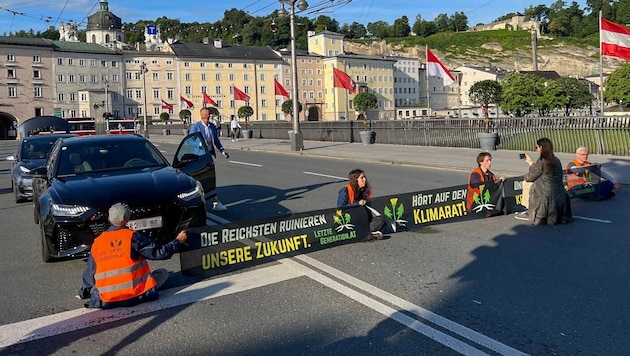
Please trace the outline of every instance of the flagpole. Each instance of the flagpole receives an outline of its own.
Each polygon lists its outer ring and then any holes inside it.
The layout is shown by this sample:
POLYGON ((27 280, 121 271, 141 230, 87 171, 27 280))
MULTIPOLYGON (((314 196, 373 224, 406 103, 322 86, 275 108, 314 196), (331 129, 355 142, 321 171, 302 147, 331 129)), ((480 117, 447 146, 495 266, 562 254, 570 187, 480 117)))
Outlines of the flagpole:
POLYGON ((603 116, 604 114, 604 76, 603 74, 604 70, 603 66, 602 43, 602 10, 600 10, 599 13, 599 27, 600 49, 600 84, 599 88, 600 100, 600 115, 603 116))
MULTIPOLYGON (((348 109, 348 90, 345 90, 345 101, 344 105, 345 109, 345 114, 347 120, 349 118, 348 109)), ((346 64, 344 61, 344 73, 346 73, 347 75, 346 68, 346 64)), ((367 116, 367 113, 366 114, 367 116)))
POLYGON ((427 118, 430 118, 431 114, 430 101, 430 97, 429 86, 430 88, 429 81, 429 70, 428 63, 429 65, 428 56, 428 45, 425 45, 425 68, 426 80, 427 100, 427 118))

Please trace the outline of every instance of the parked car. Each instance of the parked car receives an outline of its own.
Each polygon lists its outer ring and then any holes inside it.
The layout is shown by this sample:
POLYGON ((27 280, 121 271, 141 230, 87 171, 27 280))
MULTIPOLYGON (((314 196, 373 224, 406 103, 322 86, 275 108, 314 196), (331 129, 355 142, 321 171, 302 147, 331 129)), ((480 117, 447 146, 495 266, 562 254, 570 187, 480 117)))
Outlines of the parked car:
POLYGON ((22 139, 18 147, 16 154, 6 157, 6 160, 11 161, 11 186, 14 197, 16 203, 31 199, 33 195, 32 178, 28 173, 33 169, 44 165, 51 149, 56 140, 60 138, 73 137, 78 135, 72 134, 45 134, 47 135, 30 136, 22 139))
POLYGON ((205 225, 206 211, 204 192, 210 196, 215 194, 216 184, 214 162, 209 149, 199 132, 185 137, 178 148, 171 167, 167 160, 153 144, 145 138, 138 135, 86 136, 60 139, 55 144, 46 165, 32 170, 30 174, 34 177, 34 206, 35 222, 40 225, 43 261, 49 262, 53 259, 83 256, 87 255, 93 240, 109 226, 107 216, 109 207, 118 201, 127 204, 131 211, 130 228, 141 232, 157 242, 163 243, 171 240, 179 231, 188 227, 205 225))

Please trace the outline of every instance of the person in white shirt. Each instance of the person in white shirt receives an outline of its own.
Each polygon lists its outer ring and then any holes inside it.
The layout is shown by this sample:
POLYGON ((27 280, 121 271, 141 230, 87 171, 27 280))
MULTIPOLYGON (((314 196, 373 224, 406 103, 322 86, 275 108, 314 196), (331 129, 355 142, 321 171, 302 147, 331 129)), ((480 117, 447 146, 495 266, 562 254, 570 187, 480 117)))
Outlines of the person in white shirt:
POLYGON ((240 136, 240 132, 241 126, 236 119, 236 117, 232 117, 232 119, 230 125, 230 132, 232 139, 233 143, 234 141, 238 141, 238 139, 240 136))

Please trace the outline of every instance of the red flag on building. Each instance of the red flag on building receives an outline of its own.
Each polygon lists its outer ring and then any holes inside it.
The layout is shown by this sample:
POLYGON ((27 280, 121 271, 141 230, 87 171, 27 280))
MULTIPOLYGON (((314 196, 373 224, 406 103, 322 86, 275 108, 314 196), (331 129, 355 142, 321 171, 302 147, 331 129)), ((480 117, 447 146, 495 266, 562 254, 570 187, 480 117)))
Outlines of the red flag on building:
POLYGON ((427 47, 426 52, 426 58, 427 72, 429 76, 434 76, 442 78, 444 87, 454 82, 455 80, 454 78, 448 70, 431 51, 427 47))
POLYGON ((195 107, 194 106, 192 102, 186 99, 182 96, 180 96, 180 98, 181 102, 187 106, 187 108, 191 109, 195 107))
POLYGON ((234 92, 234 99, 237 100, 241 100, 247 102, 249 102, 250 98, 250 96, 245 93, 234 86, 233 88, 234 92))
POLYGON ((615 57, 627 60, 630 60, 630 31, 623 25, 601 18, 600 45, 601 55, 615 57))
POLYGON ((356 91, 356 83, 352 80, 350 76, 344 72, 333 67, 333 72, 334 82, 333 86, 336 87, 344 88, 353 93, 357 92, 356 91))
POLYGON ((280 95, 289 98, 289 94, 288 93, 285 89, 278 81, 274 79, 274 85, 275 95, 280 95))
POLYGON ((208 93, 203 92, 203 102, 204 104, 208 104, 212 105, 216 107, 218 107, 217 103, 211 98, 206 94, 208 93))
POLYGON ((164 109, 171 111, 173 111, 174 110, 173 105, 169 104, 163 100, 161 100, 162 103, 161 108, 164 109))

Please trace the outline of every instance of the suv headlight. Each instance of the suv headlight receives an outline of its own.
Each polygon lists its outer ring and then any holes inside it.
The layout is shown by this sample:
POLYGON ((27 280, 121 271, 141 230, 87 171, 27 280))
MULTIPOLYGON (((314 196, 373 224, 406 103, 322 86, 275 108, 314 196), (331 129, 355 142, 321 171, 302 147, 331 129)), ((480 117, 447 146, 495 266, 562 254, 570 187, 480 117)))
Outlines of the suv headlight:
POLYGON ((91 209, 88 207, 77 205, 55 204, 53 202, 51 211, 52 215, 57 216, 72 217, 76 217, 81 215, 91 209))
POLYGON ((19 166, 19 169, 21 173, 26 173, 30 172, 30 169, 27 168, 23 166, 19 166))
POLYGON ((201 187, 199 182, 198 181, 195 187, 192 191, 191 191, 180 193, 177 195, 179 199, 186 200, 184 201, 189 201, 194 199, 200 196, 203 196, 203 190, 201 187))

